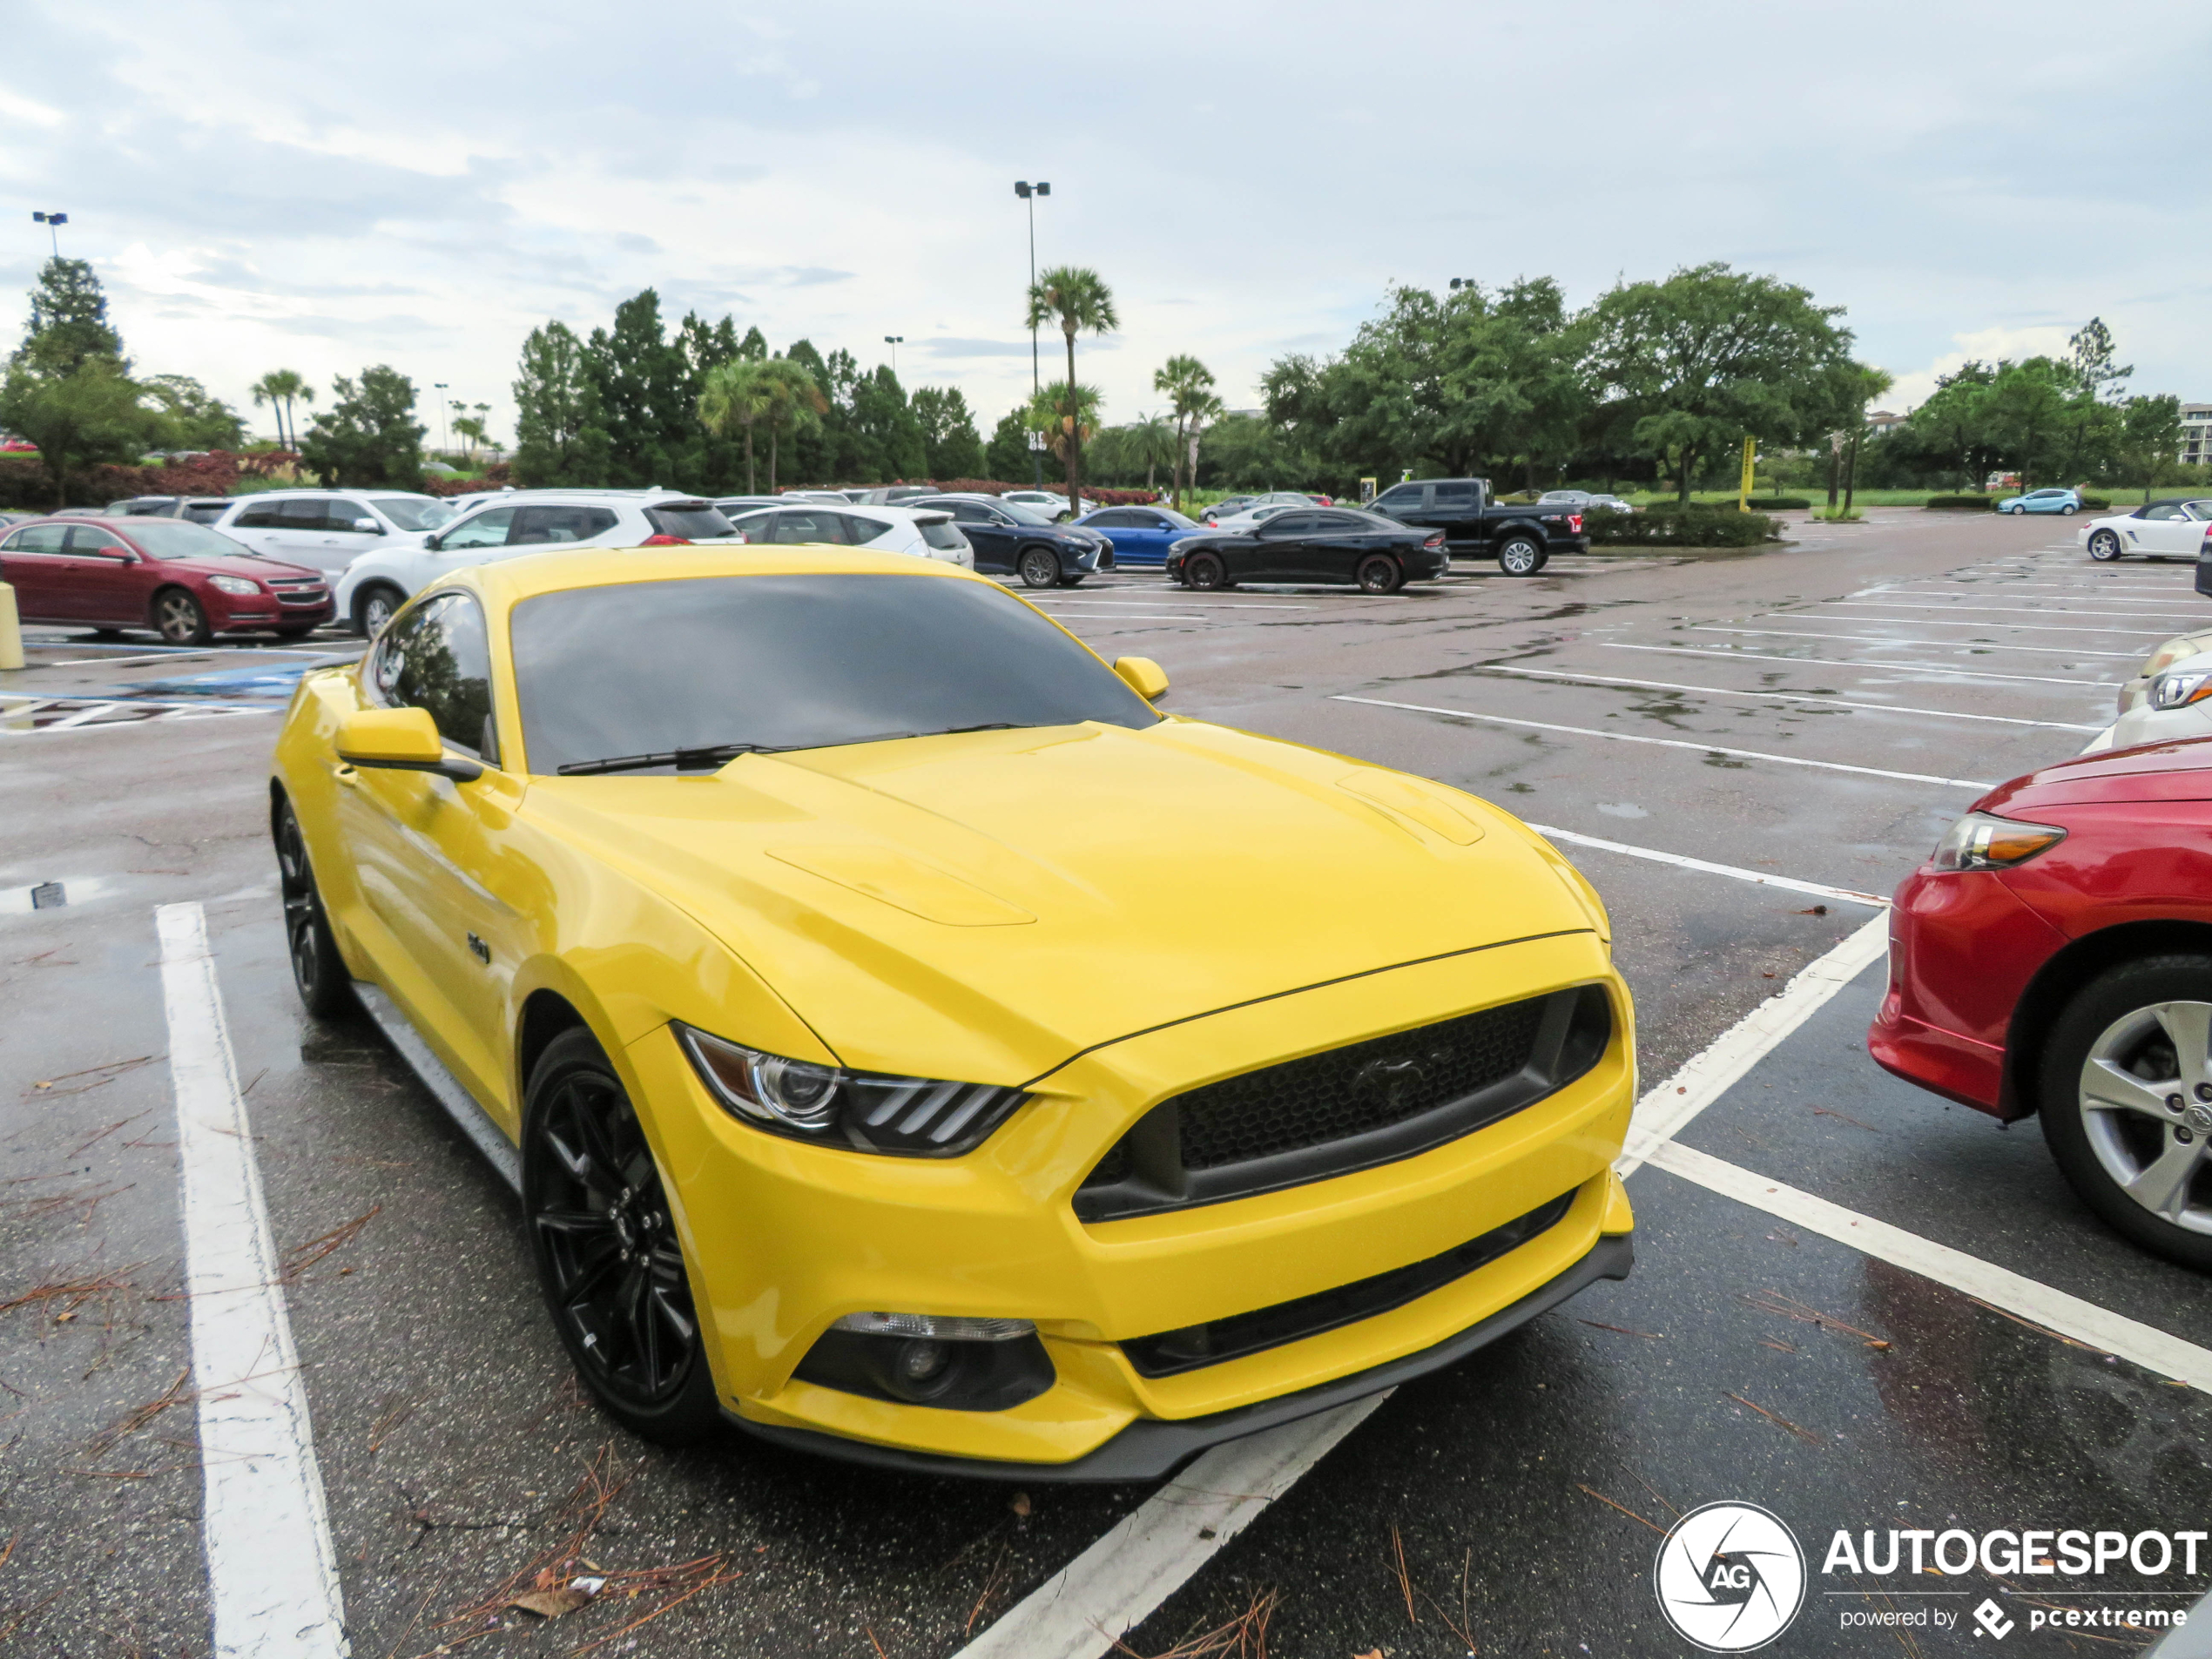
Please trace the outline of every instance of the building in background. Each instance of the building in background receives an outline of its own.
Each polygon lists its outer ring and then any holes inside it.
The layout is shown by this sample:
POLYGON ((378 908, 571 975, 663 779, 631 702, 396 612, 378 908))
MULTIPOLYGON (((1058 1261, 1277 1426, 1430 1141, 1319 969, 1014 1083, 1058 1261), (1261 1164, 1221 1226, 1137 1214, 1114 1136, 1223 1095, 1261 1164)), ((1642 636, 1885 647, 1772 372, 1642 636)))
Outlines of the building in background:
POLYGON ((2183 443, 2180 459, 2186 464, 2203 464, 2212 460, 2212 403, 2186 401, 2182 408, 2183 443))

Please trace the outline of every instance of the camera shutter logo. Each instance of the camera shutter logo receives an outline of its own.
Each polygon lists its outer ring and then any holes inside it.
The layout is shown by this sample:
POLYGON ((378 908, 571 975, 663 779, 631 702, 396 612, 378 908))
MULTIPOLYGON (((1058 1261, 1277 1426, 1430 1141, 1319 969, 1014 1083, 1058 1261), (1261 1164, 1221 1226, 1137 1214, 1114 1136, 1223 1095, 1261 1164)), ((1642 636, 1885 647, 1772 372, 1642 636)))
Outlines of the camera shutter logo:
POLYGON ((1785 1523, 1763 1507, 1742 1503, 1716 1501, 1684 1514, 1665 1535, 1654 1568, 1654 1589, 1663 1615, 1683 1639, 1709 1652, 1736 1654, 1764 1647, 1787 1629, 1801 1608, 1806 1592, 1806 1564, 1801 1548, 1785 1523))

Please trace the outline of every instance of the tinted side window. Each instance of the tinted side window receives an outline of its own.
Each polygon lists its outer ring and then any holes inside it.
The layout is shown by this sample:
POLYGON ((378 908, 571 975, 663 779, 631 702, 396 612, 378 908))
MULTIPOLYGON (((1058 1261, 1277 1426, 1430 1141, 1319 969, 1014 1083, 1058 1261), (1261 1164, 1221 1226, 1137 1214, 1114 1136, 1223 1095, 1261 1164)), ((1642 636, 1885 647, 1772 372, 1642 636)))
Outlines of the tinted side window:
POLYGON ((278 524, 280 509, 285 504, 280 501, 262 501, 246 507, 233 523, 236 528, 274 528, 278 524))
POLYGON ((1271 538, 1293 537, 1312 533, 1318 516, 1308 513, 1284 512, 1265 520, 1261 526, 1262 534, 1271 538))
POLYGON ((1421 502, 1424 487, 1418 485, 1400 485, 1386 491, 1374 503, 1377 507, 1406 509, 1418 508, 1421 502))
POLYGON ((1108 529, 1133 527, 1133 515, 1118 509, 1109 509, 1089 516, 1085 523, 1088 528, 1108 529))
POLYGON ((543 505, 517 509, 509 542, 510 545, 564 543, 585 541, 613 529, 618 521, 617 514, 606 509, 580 506, 543 505))
POLYGON ((1336 534, 1369 530, 1374 527, 1355 516, 1346 513, 1325 512, 1314 516, 1312 522, 1319 533, 1336 534))
POLYGON ((129 550, 118 538, 107 531, 89 526, 71 527, 70 533, 69 550, 72 553, 82 554, 101 553, 113 555, 125 553, 129 550))
POLYGON ((279 509, 278 527, 291 530, 321 531, 327 527, 329 516, 329 503, 327 498, 304 497, 287 500, 280 503, 279 509))
POLYGON ((955 522, 964 523, 988 524, 996 522, 995 516, 980 503, 964 502, 951 503, 951 509, 955 522))
POLYGON ((772 541, 779 544, 814 543, 846 544, 849 539, 846 532, 846 516, 822 509, 806 511, 786 511, 778 515, 772 541))
POLYGON ((1473 505, 1475 496, 1475 489, 1472 482, 1447 482, 1434 485, 1434 502, 1437 507, 1473 505))
POLYGON ((853 545, 864 546, 885 534, 890 526, 873 520, 854 516, 846 516, 843 520, 848 539, 853 545))
POLYGON ((487 510, 457 521, 455 524, 437 534, 440 550, 453 550, 506 545, 509 539, 509 528, 520 509, 502 508, 487 510))
POLYGON ((424 708, 430 713, 443 739, 455 746, 490 758, 490 664, 487 631, 482 611, 472 597, 449 593, 421 608, 402 635, 397 628, 386 637, 379 664, 380 687, 395 705, 424 708))
POLYGON ((58 553, 63 550, 68 527, 58 525, 41 525, 18 530, 10 536, 3 546, 10 553, 58 553))

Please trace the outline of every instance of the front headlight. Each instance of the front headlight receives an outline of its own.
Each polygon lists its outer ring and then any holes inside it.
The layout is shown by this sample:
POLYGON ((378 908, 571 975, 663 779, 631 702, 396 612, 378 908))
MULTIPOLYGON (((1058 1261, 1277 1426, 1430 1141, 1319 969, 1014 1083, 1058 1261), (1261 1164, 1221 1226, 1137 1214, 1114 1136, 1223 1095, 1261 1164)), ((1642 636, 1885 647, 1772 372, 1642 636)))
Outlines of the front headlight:
POLYGON ((2147 700, 2153 708, 2163 710, 2180 708, 2212 697, 2212 672, 2199 671, 2183 673, 2160 674, 2154 678, 2148 688, 2147 700))
POLYGON ((952 1157, 974 1150, 1028 1097, 1016 1088, 848 1071, 752 1050, 678 1022, 673 1028, 703 1082, 732 1116, 759 1128, 820 1143, 846 1145, 866 1151, 903 1156, 952 1157))
POLYGON ((1980 812, 1972 812, 1959 819, 1941 840, 1932 857, 1932 868, 1941 873, 2006 869, 2019 866, 2062 840, 2068 833, 2064 828, 2013 820, 1980 812))
POLYGON ((254 596, 262 592, 260 585, 252 580, 218 574, 209 578, 211 584, 222 592, 239 596, 254 596))

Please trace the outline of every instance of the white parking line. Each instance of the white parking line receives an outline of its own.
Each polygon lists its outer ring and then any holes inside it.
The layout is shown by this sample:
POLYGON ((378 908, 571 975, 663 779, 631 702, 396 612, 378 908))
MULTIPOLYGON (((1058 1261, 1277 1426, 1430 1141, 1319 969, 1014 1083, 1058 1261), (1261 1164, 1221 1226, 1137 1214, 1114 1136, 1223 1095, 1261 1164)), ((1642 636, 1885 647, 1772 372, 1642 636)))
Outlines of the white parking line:
POLYGON ((199 904, 164 905, 154 911, 161 949, 161 974, 176 1104, 192 1359, 204 1486, 203 1542, 207 1564, 213 1652, 224 1659, 339 1659, 348 1652, 340 1585, 299 1361, 293 1345, 246 1114, 199 904))
MULTIPOLYGON (((2067 607, 2013 607, 1973 605, 1959 604, 1916 605, 1907 602, 1841 600, 1818 603, 1831 607, 1907 609, 1953 613, 1971 611, 1995 614, 2094 616, 2121 618, 2130 613, 2082 610, 2067 607)), ((1982 621, 1948 624, 1927 617, 1908 618, 1853 618, 1843 620, 1892 621, 1919 625, 1955 625, 2020 628, 2040 630, 2052 625, 2014 622, 1995 623, 1982 621)), ((2067 631, 2113 633, 2161 631, 2149 627, 2070 629, 2067 631)), ((1806 617, 1806 611, 1764 614, 1806 617)), ((2158 613, 2172 617, 2186 617, 2188 613, 2158 613)))
POLYGON ((2065 677, 2012 675, 1986 671, 1957 670, 1922 664, 1818 658, 1797 658, 1743 651, 1732 647, 1725 650, 1635 644, 1618 642, 1598 642, 1606 648, 1696 656, 1715 660, 1743 660, 1804 664, 1843 666, 1902 671, 1916 675, 1937 675, 1963 678, 2086 687, 2116 687, 2123 683, 2065 677))
POLYGON ((1747 691, 1560 671, 1534 670, 1494 664, 1481 665, 1485 671, 1534 677, 1562 681, 1693 692, 1700 695, 1785 700, 1913 716, 2043 727, 2094 732, 2104 730, 2102 724, 2088 725, 1927 709, 1839 698, 1832 696, 1769 690, 1747 691))
POLYGON ((1890 901, 1874 894, 1807 881, 1599 838, 1531 821, 1527 826, 1549 840, 1573 844, 1822 898, 1885 909, 1890 901))
POLYGON ((1082 615, 1089 617, 1102 614, 1126 620, 1170 620, 1193 622, 1204 622, 1210 619, 1203 615, 1132 610, 1125 609, 1106 611, 1103 607, 1084 608, 1060 605, 1046 612, 1049 616, 1080 610, 1082 615))
POLYGON ((1934 640, 1851 635, 1824 631, 1770 630, 1709 624, 1692 624, 1693 631, 1769 637, 1798 637, 1898 647, 1923 648, 1954 651, 2012 651, 2050 656, 2114 658, 2138 662, 2147 654, 2140 649, 2127 651, 2090 649, 2067 645, 2046 646, 1977 641, 1934 640))
POLYGON ((1617 741, 1675 748, 1906 781, 1929 783, 1985 792, 1996 786, 1993 783, 1914 773, 1742 749, 1691 740, 1665 738, 1484 714, 1465 710, 1431 706, 1334 693, 1329 699, 1617 741))
MULTIPOLYGON (((1306 610, 1320 608, 1316 605, 1270 602, 1228 601, 1215 602, 1199 601, 1210 609, 1270 610, 1306 610)), ((1059 604, 1086 604, 1100 606, 1141 606, 1146 602, 1110 600, 1042 595, 1032 597, 1031 603, 1059 604)))

